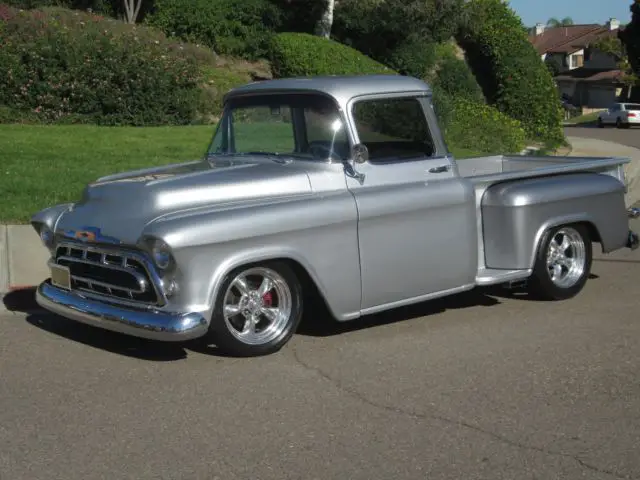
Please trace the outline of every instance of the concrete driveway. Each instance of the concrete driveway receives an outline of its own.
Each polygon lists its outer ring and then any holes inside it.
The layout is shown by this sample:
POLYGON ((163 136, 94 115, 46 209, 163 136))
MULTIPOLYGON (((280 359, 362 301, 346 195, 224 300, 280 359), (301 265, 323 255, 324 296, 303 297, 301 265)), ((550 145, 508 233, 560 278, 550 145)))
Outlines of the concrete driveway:
POLYGON ((594 125, 588 125, 586 126, 565 128, 565 136, 588 138, 609 141, 636 148, 640 148, 640 128, 636 127, 629 129, 618 129, 614 127, 608 127, 601 129, 594 125))
POLYGON ((306 319, 301 331, 279 355, 247 360, 218 357, 215 352, 146 342, 79 325, 51 315, 0 315, 0 479, 226 479, 492 479, 598 479, 640 478, 640 323, 639 310, 640 252, 624 251, 595 261, 592 279, 580 297, 560 304, 503 297, 502 292, 477 292, 369 318, 341 328, 331 324, 320 311, 306 319))

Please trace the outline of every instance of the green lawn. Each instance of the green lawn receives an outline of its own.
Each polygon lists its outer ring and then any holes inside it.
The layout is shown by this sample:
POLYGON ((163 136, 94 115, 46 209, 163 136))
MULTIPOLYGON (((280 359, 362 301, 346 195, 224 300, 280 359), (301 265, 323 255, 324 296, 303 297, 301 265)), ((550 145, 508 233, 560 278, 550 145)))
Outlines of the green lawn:
POLYGON ((54 204, 78 199, 85 184, 101 176, 127 170, 182 161, 188 161, 201 157, 208 145, 213 132, 213 126, 144 128, 79 126, 42 126, 0 125, 0 191, 2 195, 0 203, 0 223, 25 223, 37 210, 54 204))
MULTIPOLYGON (((134 169, 185 161, 201 158, 208 146, 214 131, 214 126, 164 127, 144 127, 48 126, 0 125, 0 223, 26 223, 32 215, 41 209, 59 203, 77 200, 86 184, 101 176, 134 169)), ((453 150, 457 158, 473 156, 474 152, 453 150)), ((264 145, 256 145, 256 149, 265 149, 264 145)), ((275 135, 269 140, 278 140, 275 135)))
POLYGON ((583 124, 594 123, 598 120, 599 112, 595 112, 586 115, 582 115, 577 117, 572 118, 566 122, 574 124, 573 123, 581 125, 583 124))

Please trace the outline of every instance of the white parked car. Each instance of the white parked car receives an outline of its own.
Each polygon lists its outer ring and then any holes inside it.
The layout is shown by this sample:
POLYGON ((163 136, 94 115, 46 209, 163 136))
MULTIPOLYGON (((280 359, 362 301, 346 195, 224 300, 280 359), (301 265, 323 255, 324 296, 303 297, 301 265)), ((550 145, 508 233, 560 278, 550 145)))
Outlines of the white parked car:
POLYGON ((626 103, 615 103, 612 107, 607 110, 603 111, 599 114, 597 122, 599 127, 603 129, 605 125, 616 125, 617 128, 628 128, 633 125, 640 125, 640 104, 626 103))

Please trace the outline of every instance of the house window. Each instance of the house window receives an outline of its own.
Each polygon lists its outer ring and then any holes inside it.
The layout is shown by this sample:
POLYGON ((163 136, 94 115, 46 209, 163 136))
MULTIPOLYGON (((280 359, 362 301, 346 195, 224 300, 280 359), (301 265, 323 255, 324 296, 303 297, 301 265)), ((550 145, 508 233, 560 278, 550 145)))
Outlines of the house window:
POLYGON ((572 55, 571 58, 571 68, 579 68, 584 66, 584 55, 582 54, 580 55, 572 55))

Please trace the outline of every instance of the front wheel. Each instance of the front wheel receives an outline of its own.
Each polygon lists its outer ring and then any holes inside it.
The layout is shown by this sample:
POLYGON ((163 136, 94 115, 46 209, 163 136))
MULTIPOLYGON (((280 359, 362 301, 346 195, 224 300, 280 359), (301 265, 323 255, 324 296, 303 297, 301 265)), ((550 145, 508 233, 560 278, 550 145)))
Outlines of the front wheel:
POLYGON ((302 288, 299 280, 291 268, 284 262, 266 262, 266 263, 239 268, 230 273, 223 282, 215 304, 208 337, 223 353, 244 357, 271 354, 281 349, 289 340, 297 328, 302 316, 302 288))
POLYGON ((576 296, 583 288, 590 274, 592 262, 592 246, 588 230, 582 225, 566 225, 553 228, 546 232, 541 241, 536 257, 533 274, 530 283, 532 294, 547 300, 564 300, 576 296))

